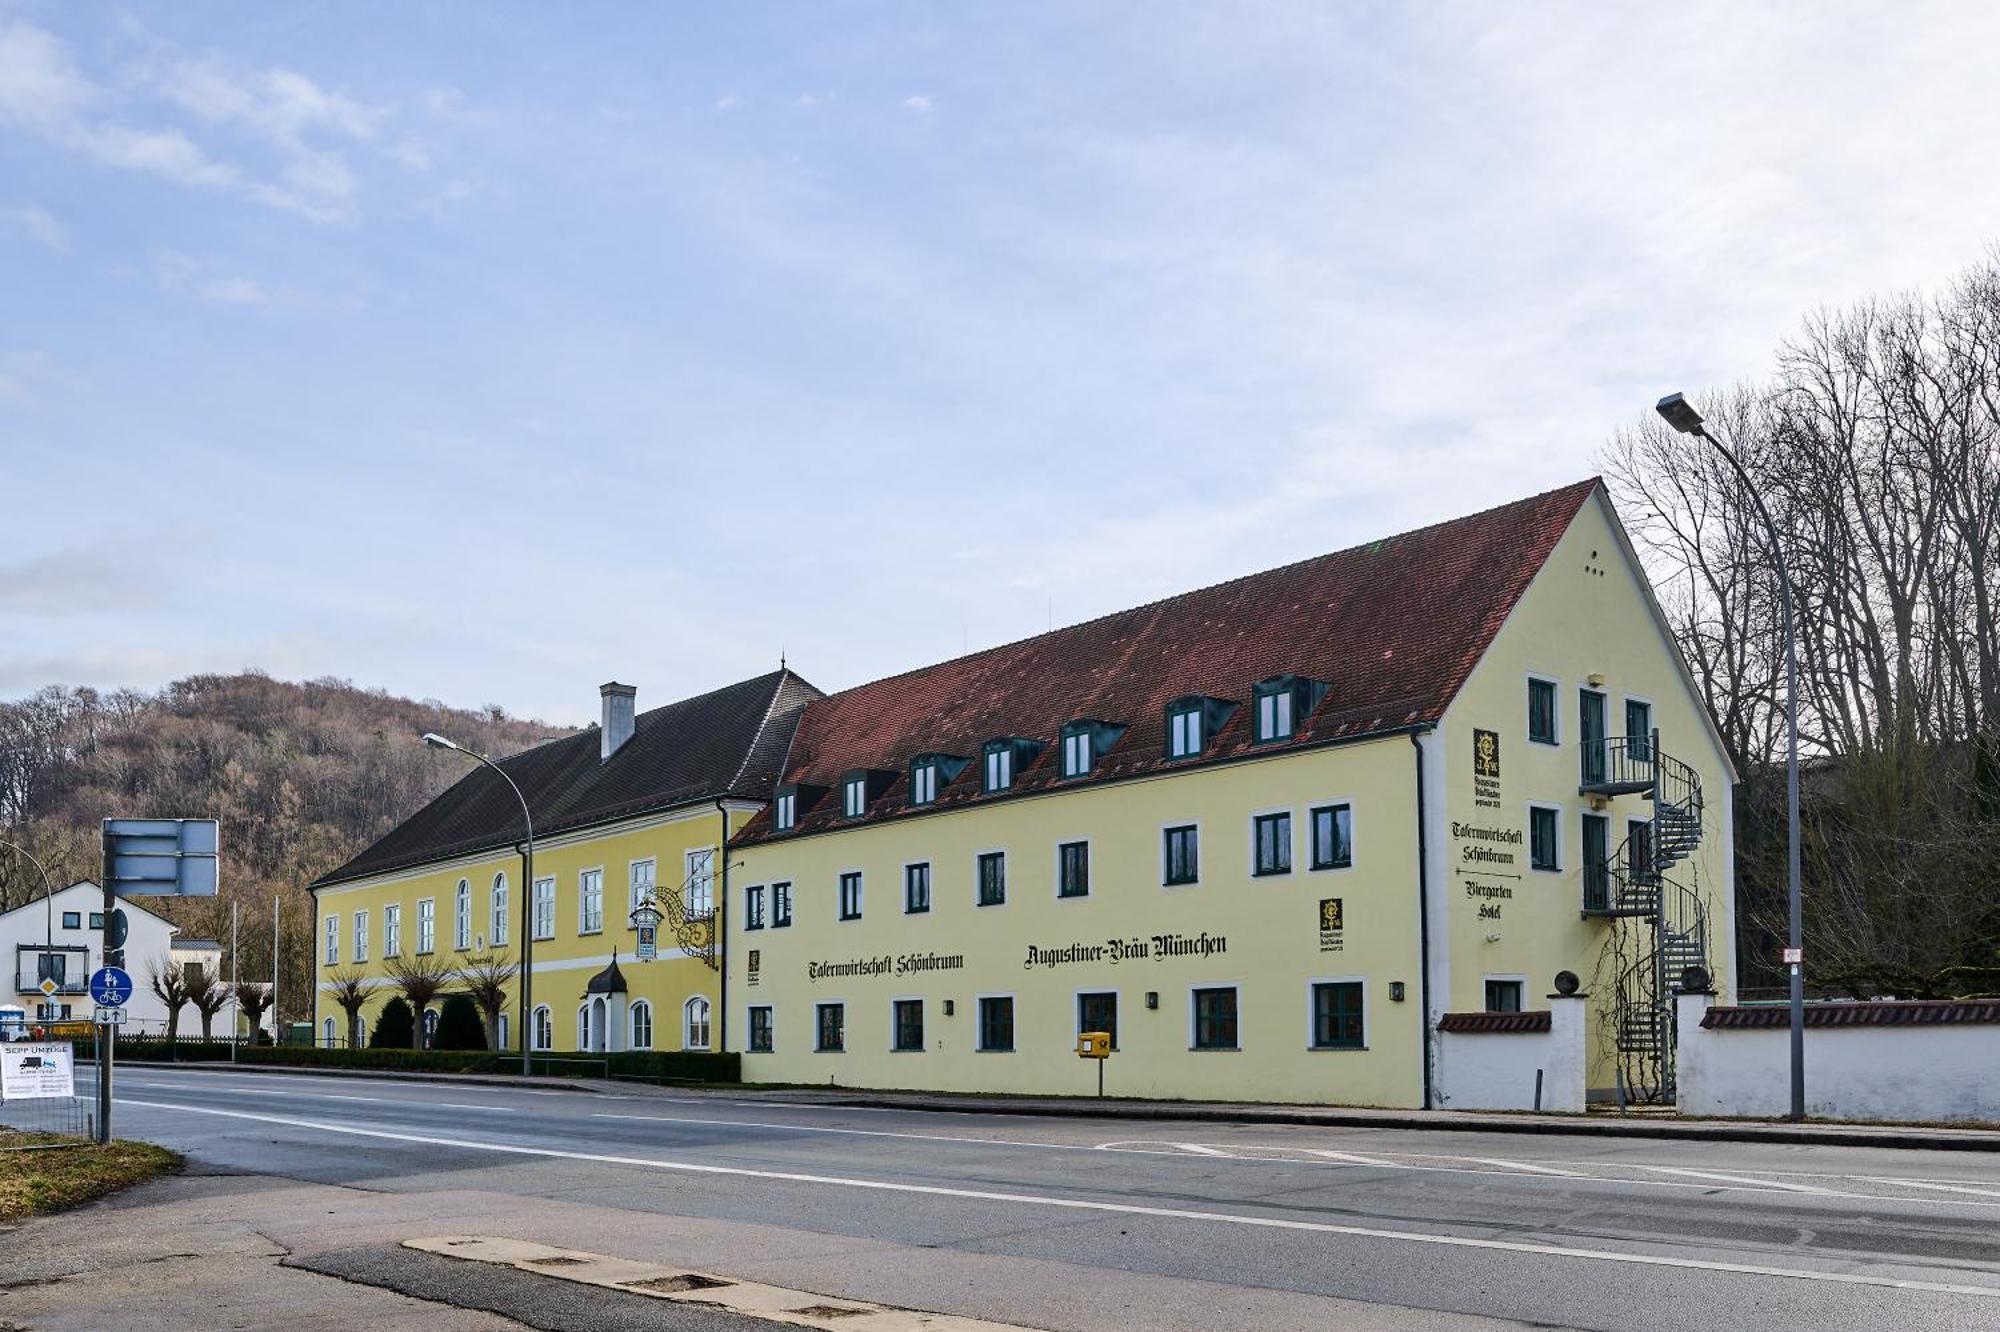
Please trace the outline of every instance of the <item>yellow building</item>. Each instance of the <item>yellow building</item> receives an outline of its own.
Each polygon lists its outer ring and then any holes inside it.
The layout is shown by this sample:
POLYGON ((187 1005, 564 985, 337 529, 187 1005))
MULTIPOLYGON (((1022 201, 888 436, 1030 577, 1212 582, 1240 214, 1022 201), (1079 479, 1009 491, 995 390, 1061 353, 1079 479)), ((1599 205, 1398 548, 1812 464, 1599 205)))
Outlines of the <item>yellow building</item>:
MULTIPOLYGON (((638 714, 633 687, 612 683, 601 687, 602 725, 498 761, 508 780, 469 759, 466 777, 356 857, 312 884, 318 914, 315 1036, 326 1045, 364 1043, 382 1003, 399 990, 392 973, 411 966, 451 975, 446 992, 465 989, 460 975, 485 963, 519 966, 522 933, 532 933, 533 1048, 558 1052, 721 1049, 721 956, 713 912, 729 876, 719 848, 768 801, 803 703, 820 694, 797 675, 781 671, 638 714), (648 902, 662 913, 655 960, 641 960, 633 911, 648 902), (534 820, 534 882, 524 898, 521 882, 522 808, 507 780, 517 785, 534 820), (367 989, 369 1001, 353 1022, 332 997, 340 982, 357 977, 367 989)), ((500 1049, 519 1049, 519 986, 515 982, 496 1033, 500 1049)))
POLYGON ((1518 1013, 1528 1026, 1554 988, 1588 995, 1590 1085, 1655 1095, 1671 1087, 1671 986, 1697 965, 1727 992, 1735 977, 1729 763, 1603 487, 1593 481, 809 701, 771 806, 735 834, 726 937, 729 1040, 751 1081, 1059 1094, 1095 1091, 1098 1068, 1074 1053, 1083 1032, 1111 1033, 1105 1083, 1112 1094, 1405 1106, 1437 1105, 1439 1028, 1452 1015, 1518 1013))

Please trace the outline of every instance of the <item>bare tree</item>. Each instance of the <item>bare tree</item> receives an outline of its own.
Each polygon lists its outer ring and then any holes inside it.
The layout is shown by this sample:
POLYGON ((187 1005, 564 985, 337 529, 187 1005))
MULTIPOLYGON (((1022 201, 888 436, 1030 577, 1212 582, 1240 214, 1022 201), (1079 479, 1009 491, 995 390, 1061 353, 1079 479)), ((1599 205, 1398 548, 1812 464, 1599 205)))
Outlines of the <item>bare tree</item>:
POLYGON ((365 1043, 362 1037, 362 1012, 369 998, 369 989, 366 978, 359 972, 348 971, 329 974, 326 980, 326 991, 333 1001, 346 1015, 347 1042, 353 1047, 365 1043))
POLYGON ((399 958, 387 964, 390 978, 398 986, 413 1011, 413 1048, 424 1049, 427 1044, 424 1017, 430 1005, 451 981, 453 972, 423 955, 409 958, 399 958))
MULTIPOLYGON (((1798 595, 1807 946, 1818 982, 1859 995, 1893 993, 1932 997, 2000 988, 2000 586, 2000 250, 1943 293, 1868 301, 1812 316, 1779 350, 1771 379, 1707 397, 1703 411, 1735 447, 1777 522, 1798 595)), ((1617 436, 1604 459, 1614 494, 1661 592, 1661 600, 1739 771, 1737 848, 1746 969, 1778 981, 1776 950, 1784 930, 1781 652, 1771 564, 1746 491, 1718 457, 1650 420, 1617 436)))
POLYGON ((181 1010, 191 997, 185 971, 169 958, 155 960, 149 964, 149 984, 152 991, 165 1005, 167 1016, 166 1036, 170 1041, 177 1038, 181 1010))
POLYGON ((201 966, 189 967, 187 976, 188 1002, 193 1004, 200 1016, 203 1041, 211 1040, 213 1020, 229 1002, 232 996, 231 988, 218 976, 201 966))
POLYGON ((509 998, 508 988, 520 970, 505 952, 479 954, 456 972, 458 980, 480 1010, 485 1021, 488 1049, 499 1050, 498 1025, 509 998))
POLYGON ((271 986, 267 983, 240 980, 233 986, 233 994, 240 1010, 247 1020, 250 1036, 253 1041, 260 1030, 263 1016, 270 1009, 272 1001, 271 986))

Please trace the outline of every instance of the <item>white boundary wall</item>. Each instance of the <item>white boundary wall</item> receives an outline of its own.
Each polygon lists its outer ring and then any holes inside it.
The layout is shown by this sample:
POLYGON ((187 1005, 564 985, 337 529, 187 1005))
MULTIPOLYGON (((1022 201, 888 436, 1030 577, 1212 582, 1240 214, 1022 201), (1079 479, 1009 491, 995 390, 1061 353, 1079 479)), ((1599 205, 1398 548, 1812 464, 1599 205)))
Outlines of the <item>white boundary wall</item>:
POLYGON ((1457 1110, 1534 1110, 1536 1071, 1542 1071, 1542 1111, 1584 1113, 1586 1085, 1585 1001, 1582 996, 1550 996, 1551 1029, 1546 1032, 1484 1033, 1438 1031, 1438 1107, 1457 1110))
MULTIPOLYGON (((1813 1117, 1923 1121, 1979 1120, 2000 1122, 2000 1023, 1965 1023, 1808 1026, 1805 1036, 1807 1114, 1813 1117)), ((1714 996, 1684 993, 1677 999, 1678 1107, 1683 1114, 1722 1116, 1785 1116, 1790 1109, 1789 1028, 1711 1029, 1700 1026, 1714 996)))

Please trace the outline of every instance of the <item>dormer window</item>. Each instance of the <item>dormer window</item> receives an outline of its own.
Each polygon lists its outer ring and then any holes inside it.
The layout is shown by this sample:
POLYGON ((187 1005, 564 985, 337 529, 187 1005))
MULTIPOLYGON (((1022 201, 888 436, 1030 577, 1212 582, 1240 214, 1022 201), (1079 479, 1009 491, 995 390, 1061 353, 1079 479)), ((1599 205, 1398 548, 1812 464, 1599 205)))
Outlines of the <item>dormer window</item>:
POLYGON ((1124 726, 1086 718, 1066 724, 1061 732, 1062 750, 1061 778, 1068 779, 1084 777, 1091 773, 1097 759, 1109 751, 1125 731, 1124 726))
POLYGON ((844 817, 851 819, 860 818, 865 814, 868 803, 867 779, 865 774, 855 774, 844 779, 842 791, 844 817))
POLYGON ((1254 690, 1255 708, 1255 743, 1264 743, 1289 739, 1296 733, 1297 724, 1310 714, 1324 696, 1327 687, 1322 683, 1287 674, 1271 677, 1258 683, 1254 690))
POLYGON ((786 792, 776 797, 775 824, 778 831, 791 831, 795 825, 797 796, 795 792, 786 792))
POLYGON ((959 756, 932 753, 920 755, 911 761, 908 803, 912 806, 925 806, 935 802, 940 791, 958 776, 969 760, 959 756))
POLYGON ((1168 705, 1166 721, 1167 739, 1166 751, 1168 759, 1183 759, 1200 755, 1215 736, 1220 733, 1236 705, 1227 700, 1201 696, 1192 696, 1173 701, 1168 705))
POLYGON ((990 740, 984 747, 983 790, 988 793, 1004 792, 1012 787, 1017 773, 1032 762, 1040 747, 1035 741, 1015 737, 990 740))

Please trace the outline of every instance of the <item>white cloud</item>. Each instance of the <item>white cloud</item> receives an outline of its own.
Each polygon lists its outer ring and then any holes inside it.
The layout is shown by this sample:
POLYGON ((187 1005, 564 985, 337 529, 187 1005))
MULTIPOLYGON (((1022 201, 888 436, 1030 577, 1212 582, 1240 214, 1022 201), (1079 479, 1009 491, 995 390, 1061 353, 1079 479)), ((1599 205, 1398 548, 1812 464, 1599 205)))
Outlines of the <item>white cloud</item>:
POLYGON ((714 109, 721 111, 729 111, 741 105, 743 100, 735 93, 728 93, 717 99, 714 103, 714 109))
MULTIPOLYGON (((344 150, 376 143, 393 114, 390 108, 361 102, 289 68, 242 69, 215 58, 157 57, 117 84, 119 96, 78 69, 63 42, 45 30, 19 23, 0 28, 0 124, 13 124, 108 167, 141 172, 184 185, 222 190, 325 223, 353 218, 361 181, 344 150), (262 170, 218 158, 178 125, 135 125, 129 104, 108 112, 107 104, 129 102, 135 94, 152 94, 153 107, 190 118, 199 129, 237 137, 275 156, 275 166, 262 170)), ((389 147, 385 154, 410 170, 429 166, 429 156, 406 138, 389 147)), ((439 114, 455 111, 457 94, 434 90, 427 104, 439 114)))
POLYGON ((70 247, 68 231, 59 220, 45 210, 37 206, 28 206, 12 210, 11 215, 27 234, 50 251, 58 253, 67 252, 70 247))
POLYGON ((180 252, 161 250, 153 254, 155 274, 163 290, 191 295, 206 303, 228 305, 264 305, 270 298, 262 285, 253 279, 241 276, 216 274, 212 264, 180 252))
POLYGON ((933 97, 928 94, 914 94, 903 99, 902 106, 920 115, 928 115, 933 108, 933 97))

